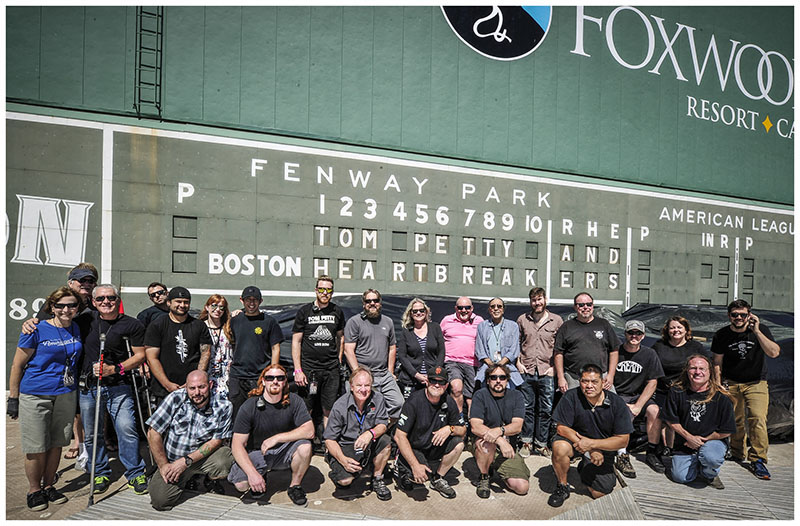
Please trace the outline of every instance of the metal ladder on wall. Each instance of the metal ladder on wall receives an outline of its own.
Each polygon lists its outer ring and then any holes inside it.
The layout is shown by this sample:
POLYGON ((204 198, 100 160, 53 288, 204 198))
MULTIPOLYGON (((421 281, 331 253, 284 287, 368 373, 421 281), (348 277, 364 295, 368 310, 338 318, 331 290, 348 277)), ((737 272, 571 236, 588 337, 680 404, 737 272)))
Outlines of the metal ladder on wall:
POLYGON ((135 74, 134 79, 134 107, 139 117, 146 116, 156 116, 161 119, 162 109, 162 83, 164 7, 150 6, 140 7, 136 8, 135 74))

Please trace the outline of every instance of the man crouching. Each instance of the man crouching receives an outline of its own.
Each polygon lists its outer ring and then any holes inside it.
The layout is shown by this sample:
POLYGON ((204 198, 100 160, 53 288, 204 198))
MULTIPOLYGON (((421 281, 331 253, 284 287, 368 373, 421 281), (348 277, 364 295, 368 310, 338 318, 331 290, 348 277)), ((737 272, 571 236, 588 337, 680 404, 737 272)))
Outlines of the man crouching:
POLYGON ((256 388, 249 392, 249 397, 242 405, 234 422, 231 448, 235 462, 227 479, 241 492, 249 491, 254 498, 259 498, 266 490, 266 473, 271 470, 291 469, 291 481, 287 492, 293 503, 299 506, 307 506, 307 497, 300 484, 310 464, 312 455, 311 440, 314 436, 314 427, 309 413, 303 400, 297 395, 289 392, 286 370, 281 365, 273 363, 265 368, 260 375, 256 388))

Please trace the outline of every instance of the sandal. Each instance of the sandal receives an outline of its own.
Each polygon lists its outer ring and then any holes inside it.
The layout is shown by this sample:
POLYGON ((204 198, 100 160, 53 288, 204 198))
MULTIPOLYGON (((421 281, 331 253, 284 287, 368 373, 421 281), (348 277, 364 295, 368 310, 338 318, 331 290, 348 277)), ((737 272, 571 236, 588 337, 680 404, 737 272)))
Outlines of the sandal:
POLYGON ((78 457, 79 453, 79 449, 78 447, 72 448, 72 447, 68 449, 68 450, 64 455, 63 459, 74 459, 78 457))

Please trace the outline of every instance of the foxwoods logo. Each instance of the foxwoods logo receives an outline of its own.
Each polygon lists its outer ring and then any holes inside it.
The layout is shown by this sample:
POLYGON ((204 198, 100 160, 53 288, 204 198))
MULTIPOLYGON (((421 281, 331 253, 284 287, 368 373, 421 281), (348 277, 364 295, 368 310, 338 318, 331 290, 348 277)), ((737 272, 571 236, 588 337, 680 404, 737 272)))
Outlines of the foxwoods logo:
POLYGON ((462 41, 476 52, 491 59, 506 61, 522 58, 533 52, 545 38, 552 19, 552 8, 548 6, 474 6, 466 7, 442 6, 444 16, 451 28, 462 41))

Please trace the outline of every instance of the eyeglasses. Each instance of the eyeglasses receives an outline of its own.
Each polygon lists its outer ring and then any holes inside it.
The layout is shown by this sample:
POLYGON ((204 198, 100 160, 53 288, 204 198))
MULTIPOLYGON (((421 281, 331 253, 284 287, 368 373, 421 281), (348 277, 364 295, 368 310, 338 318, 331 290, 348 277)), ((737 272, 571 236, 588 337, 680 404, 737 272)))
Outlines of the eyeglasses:
POLYGON ((504 306, 500 304, 497 304, 493 305, 489 305, 489 308, 492 309, 503 309, 504 307, 504 306))
POLYGON ((507 375, 488 375, 488 378, 491 380, 496 380, 505 381, 509 378, 508 377, 507 375))
POLYGON ((53 308, 60 309, 75 309, 79 306, 78 305, 77 303, 57 303, 53 305, 53 308))
POLYGON ((589 307, 593 306, 593 302, 587 302, 585 303, 576 303, 575 305, 578 307, 589 307))
POLYGON ((378 299, 365 299, 364 302, 364 304, 380 304, 381 301, 378 299))
POLYGON ((447 383, 447 381, 441 380, 429 380, 430 385, 445 386, 447 383))
POLYGON ((333 292, 333 288, 327 288, 319 287, 315 290, 319 293, 322 294, 330 294, 333 292))
POLYGON ((265 375, 264 378, 267 382, 271 382, 276 380, 280 382, 282 382, 286 380, 286 375, 265 375))
POLYGON ((472 310, 473 306, 472 305, 469 305, 465 306, 456 306, 457 310, 472 310))
POLYGON ((748 313, 729 313, 729 315, 730 317, 735 319, 738 318, 745 318, 750 314, 748 313))
POLYGON ((633 336, 642 336, 644 333, 640 331, 626 331, 626 334, 633 336))
POLYGON ((117 301, 118 297, 115 295, 111 295, 107 296, 98 296, 93 299, 97 302, 101 303, 107 300, 112 303, 117 301))
POLYGON ((167 294, 167 291, 162 289, 148 294, 149 297, 153 299, 154 299, 159 296, 161 296, 167 294))
POLYGON ((225 310, 226 306, 222 304, 210 304, 209 307, 212 310, 225 310))
POLYGON ((411 312, 413 314, 423 314, 427 312, 427 309, 423 308, 421 309, 412 309, 411 312))
POLYGON ((97 282, 96 278, 90 277, 85 277, 78 280, 80 284, 96 284, 97 282))

